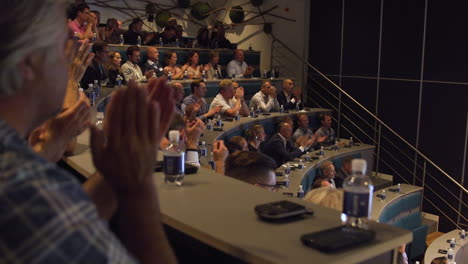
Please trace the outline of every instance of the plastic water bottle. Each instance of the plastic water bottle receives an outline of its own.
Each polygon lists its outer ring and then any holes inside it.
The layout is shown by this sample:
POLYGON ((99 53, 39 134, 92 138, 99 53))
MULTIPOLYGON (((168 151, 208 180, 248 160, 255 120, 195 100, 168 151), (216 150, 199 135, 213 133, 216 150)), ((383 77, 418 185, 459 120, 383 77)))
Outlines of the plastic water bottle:
POLYGON ((180 47, 180 43, 178 38, 176 38, 175 45, 175 47, 180 47))
POLYGON ((120 44, 121 46, 124 45, 124 38, 123 34, 120 34, 120 44))
POLYGON ((272 68, 271 73, 270 79, 273 80, 275 77, 275 70, 273 69, 272 68))
POLYGON ((252 119, 253 117, 254 119, 255 115, 254 107, 251 107, 249 115, 252 119))
POLYGON ((335 141, 334 150, 337 151, 339 150, 339 143, 337 139, 335 139, 335 141))
POLYGON ((382 190, 381 195, 381 199, 384 200, 386 199, 386 191, 384 190, 382 190))
POLYGON ((123 78, 122 77, 119 73, 116 78, 116 81, 117 87, 121 87, 122 85, 123 78))
POLYGON ((304 169, 304 164, 302 159, 300 159, 298 165, 298 169, 300 169, 300 170, 304 169))
POLYGON ((249 51, 253 51, 251 42, 249 45, 249 49, 248 47, 249 51))
POLYGON ((184 80, 187 80, 188 78, 188 72, 186 69, 184 72, 184 77, 183 75, 184 80))
POLYGON ((93 106, 95 106, 96 100, 95 91, 94 93, 93 85, 91 82, 88 86, 88 88, 85 92, 90 101, 90 105, 93 106))
POLYGON ((92 43, 97 42, 97 34, 95 33, 93 33, 92 42, 94 42, 92 43))
POLYGON ((202 79, 206 79, 206 72, 204 69, 202 72, 202 79))
POLYGON ((259 115, 263 112, 262 111, 259 105, 257 107, 256 114, 259 115))
POLYGON ((347 225, 355 226, 363 228, 367 228, 368 221, 371 215, 372 205, 372 195, 374 187, 370 179, 366 174, 367 164, 366 160, 362 159, 354 159, 352 162, 352 174, 346 178, 343 184, 344 195, 343 212, 347 217, 346 222, 347 225))
POLYGON ((141 46, 141 36, 138 36, 137 39, 137 46, 141 46))
POLYGON ((206 129, 210 131, 213 129, 213 124, 211 120, 208 120, 207 124, 206 125, 206 129))
POLYGON ((209 162, 208 162, 212 169, 213 170, 215 170, 216 166, 215 167, 215 163, 213 159, 213 152, 211 152, 211 156, 210 157, 209 162))
POLYGON ((319 152, 319 156, 322 156, 323 157, 325 153, 324 152, 324 148, 322 145, 319 152))
POLYGON ((214 72, 214 77, 213 75, 214 80, 217 80, 219 77, 218 72, 216 69, 214 72))
POLYGON ((104 121, 104 113, 102 112, 97 112, 96 117, 97 121, 96 123, 96 127, 100 129, 103 129, 104 121))
POLYGON ((163 47, 164 45, 162 37, 160 37, 159 40, 160 47, 163 47))
POLYGON ((97 101, 100 97, 100 87, 99 82, 98 80, 94 80, 94 88, 95 94, 97 101))
POLYGON ((465 230, 461 230, 460 235, 460 239, 464 240, 466 238, 466 234, 465 230))
POLYGON ((221 128, 223 124, 222 123, 222 119, 220 114, 219 113, 216 115, 215 122, 215 126, 221 128))
POLYGON ((450 241, 449 245, 450 243, 450 248, 454 249, 456 245, 455 239, 453 238, 452 237, 450 241))
POLYGON ((199 148, 199 152, 200 156, 199 161, 200 159, 200 164, 203 165, 207 164, 207 151, 206 142, 204 141, 202 141, 202 145, 199 148))
POLYGON ((309 152, 307 152, 304 156, 304 161, 309 162, 312 160, 311 156, 309 152))
POLYGON ((299 185, 297 193, 297 198, 302 198, 304 197, 304 193, 303 186, 301 185, 299 185))
POLYGON ((289 163, 287 163, 285 169, 285 176, 288 177, 291 172, 291 169, 289 163))
POLYGON ((284 114, 284 107, 282 104, 280 107, 280 114, 284 114))
POLYGON ((402 184, 398 183, 396 188, 396 192, 400 193, 401 191, 401 185, 402 184))
POLYGON ((266 79, 267 79, 268 75, 266 68, 263 72, 263 78, 266 79))
POLYGON ((352 147, 354 143, 353 141, 353 137, 350 137, 349 142, 349 147, 352 147))
POLYGON ((447 259, 450 261, 452 261, 454 256, 454 253, 452 248, 449 248, 448 251, 447 255, 447 259))
POLYGON ((73 37, 75 41, 78 41, 79 40, 78 33, 79 32, 74 32, 74 37, 73 37))
POLYGON ((172 72, 169 72, 168 75, 168 81, 171 82, 172 80, 172 72))
POLYGON ((169 139, 171 144, 165 149, 164 154, 163 168, 164 174, 164 182, 174 184, 180 186, 183 184, 185 167, 185 153, 179 146, 179 140, 180 134, 178 130, 171 130, 169 133, 169 139))
POLYGON ((299 112, 300 111, 300 107, 299 103, 296 103, 296 111, 299 112))

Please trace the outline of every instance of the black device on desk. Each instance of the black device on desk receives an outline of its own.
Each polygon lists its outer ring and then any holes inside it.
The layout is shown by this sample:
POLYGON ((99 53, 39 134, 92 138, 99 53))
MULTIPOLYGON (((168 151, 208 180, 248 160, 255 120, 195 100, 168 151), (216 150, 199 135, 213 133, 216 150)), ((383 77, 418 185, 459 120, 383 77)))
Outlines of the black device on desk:
MULTIPOLYGON (((187 163, 185 163, 185 174, 194 174, 198 171, 198 167, 192 165, 187 163)), ((157 161, 154 167, 154 171, 157 172, 162 172, 163 170, 163 161, 157 161)))
POLYGON ((223 120, 223 121, 232 122, 233 122, 234 118, 226 118, 226 116, 223 120))
POLYGON ((282 201, 272 202, 271 203, 263 204, 255 206, 255 211, 258 216, 263 220, 268 221, 277 221, 291 218, 299 216, 306 214, 313 214, 313 211, 299 204, 285 200, 282 201))
POLYGON ((370 241, 375 238, 375 232, 371 230, 363 229, 355 227, 347 226, 341 226, 321 231, 307 234, 305 234, 300 238, 304 245, 320 250, 320 251, 329 253, 344 249, 352 248, 353 247, 370 241))

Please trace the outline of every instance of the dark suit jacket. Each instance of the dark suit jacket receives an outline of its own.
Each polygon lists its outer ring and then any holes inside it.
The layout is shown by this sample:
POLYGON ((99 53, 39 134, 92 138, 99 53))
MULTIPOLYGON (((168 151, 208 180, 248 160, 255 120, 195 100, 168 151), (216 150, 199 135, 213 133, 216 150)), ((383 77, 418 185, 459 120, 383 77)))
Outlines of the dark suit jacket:
POLYGON ((345 172, 341 169, 339 169, 336 174, 334 179, 336 187, 337 188, 343 188, 343 183, 347 176, 345 172))
POLYGON ((281 138, 278 133, 275 133, 265 145, 263 149, 263 153, 269 156, 275 160, 277 167, 278 167, 285 163, 286 161, 290 161, 297 157, 301 156, 304 153, 300 149, 296 147, 287 140, 286 147, 285 147, 283 142, 281 138))
MULTIPOLYGON (((291 102, 289 102, 288 104, 287 99, 283 91, 282 91, 277 94, 277 98, 280 106, 283 105, 284 109, 284 110, 288 110, 292 109, 295 110, 296 108, 296 104, 291 102)), ((291 95, 291 99, 293 99, 294 98, 297 103, 297 97, 293 95, 291 95)), ((300 105, 300 109, 303 109, 303 106, 301 101, 300 105)))
POLYGON ((104 65, 100 68, 98 64, 94 59, 92 62, 87 68, 83 77, 80 82, 81 87, 85 90, 88 89, 88 85, 91 83, 94 84, 94 80, 99 80, 97 81, 105 80, 107 77, 105 72, 104 65))
POLYGON ((154 70, 156 74, 157 77, 159 77, 163 75, 164 74, 163 71, 160 71, 160 68, 162 68, 161 64, 158 62, 156 62, 152 65, 151 65, 146 61, 144 64, 140 65, 140 69, 141 68, 143 73, 144 73, 148 70, 154 70))

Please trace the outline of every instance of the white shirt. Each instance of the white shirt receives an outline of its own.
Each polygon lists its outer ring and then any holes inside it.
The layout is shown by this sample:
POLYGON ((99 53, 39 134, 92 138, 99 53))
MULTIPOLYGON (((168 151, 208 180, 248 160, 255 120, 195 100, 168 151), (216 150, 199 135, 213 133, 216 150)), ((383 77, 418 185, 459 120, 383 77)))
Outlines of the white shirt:
POLYGON ((232 77, 233 72, 234 73, 236 78, 239 78, 244 77, 244 73, 247 69, 248 66, 245 61, 241 62, 238 61, 234 59, 235 60, 231 60, 227 65, 227 70, 226 68, 227 76, 228 78, 232 77))
POLYGON ((272 97, 268 95, 268 96, 264 95, 262 91, 259 91, 252 97, 249 104, 249 108, 255 107, 254 108, 255 111, 259 105, 260 109, 264 112, 277 111, 279 110, 279 103, 277 99, 272 97))
POLYGON ((212 109, 220 105, 222 108, 220 112, 221 112, 223 115, 226 110, 234 108, 237 101, 235 98, 230 98, 228 103, 220 93, 219 92, 213 100, 210 106, 210 109, 212 109))
POLYGON ((122 65, 121 68, 122 71, 124 75, 125 80, 127 83, 131 80, 134 80, 138 82, 144 82, 146 81, 146 77, 143 74, 140 67, 137 65, 129 61, 128 61, 122 65))

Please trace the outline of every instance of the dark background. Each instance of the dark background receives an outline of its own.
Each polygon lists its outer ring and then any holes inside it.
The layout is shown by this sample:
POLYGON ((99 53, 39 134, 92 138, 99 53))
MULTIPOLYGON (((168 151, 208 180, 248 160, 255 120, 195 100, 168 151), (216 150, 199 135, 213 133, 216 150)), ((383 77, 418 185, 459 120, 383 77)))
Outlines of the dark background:
MULTIPOLYGON (((309 62, 321 71, 413 145, 416 145, 419 107, 421 107, 419 138, 419 150, 460 183, 462 183, 463 172, 463 161, 467 156, 464 148, 467 125, 468 93, 468 2, 461 1, 421 0, 394 0, 390 1, 368 0, 353 1, 339 0, 311 0, 309 62)), ((428 164, 426 172, 433 174, 438 183, 433 180, 426 180, 425 190, 429 201, 424 201, 424 211, 442 216, 440 212, 434 208, 433 203, 444 210, 449 202, 454 208, 443 211, 451 220, 457 221, 453 209, 458 210, 459 205, 455 200, 460 194, 455 185, 428 164)), ((398 153, 398 149, 410 149, 385 130, 389 142, 382 142, 381 147, 387 149, 389 153, 395 155, 394 159, 378 163, 379 171, 394 175, 394 182, 404 182, 397 173, 407 180, 412 181, 412 167, 410 158, 414 158, 414 152, 405 157, 398 153), (403 169, 402 164, 411 167, 410 172, 403 169)), ((312 89, 329 88, 335 96, 339 93, 321 78, 308 82, 312 89)), ((329 94, 320 99, 312 93, 313 101, 321 106, 327 106, 324 99, 334 102, 329 94)), ((421 167, 416 171, 417 177, 416 184, 421 185, 423 163, 419 157, 417 162, 421 167)), ((445 219, 441 219, 439 230, 452 229, 456 227, 445 219)), ((360 110, 356 113, 372 124, 375 123, 360 110)), ((352 120, 357 118, 345 108, 341 111, 352 120)), ((373 128, 362 125, 364 132, 372 134, 373 128)), ((462 214, 468 215, 466 206, 461 206, 462 214)), ((340 130, 341 137, 350 136, 346 131, 340 130)), ((364 142, 372 144, 372 140, 362 137, 364 142)), ((341 118, 342 125, 349 125, 348 121, 341 118)), ((468 199, 465 195, 462 199, 468 205, 468 199)), ((464 180, 464 187, 468 188, 468 181, 464 180)), ((385 159, 387 154, 381 152, 381 157, 385 159)), ((346 103, 353 104, 349 100, 345 99, 346 103)))

